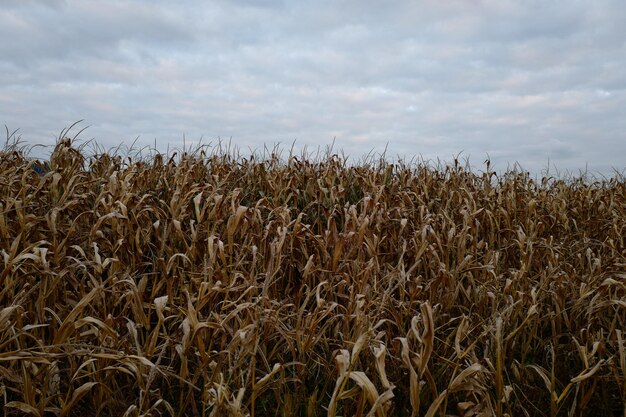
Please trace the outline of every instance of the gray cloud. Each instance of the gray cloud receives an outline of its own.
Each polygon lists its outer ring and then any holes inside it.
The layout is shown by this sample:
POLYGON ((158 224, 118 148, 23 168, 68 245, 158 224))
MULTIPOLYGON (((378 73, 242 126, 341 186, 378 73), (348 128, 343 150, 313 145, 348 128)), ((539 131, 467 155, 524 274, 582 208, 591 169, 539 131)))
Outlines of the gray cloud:
POLYGON ((0 5, 0 86, 0 122, 19 129, 28 143, 52 144, 60 129, 82 118, 91 126, 83 135, 109 146, 140 137, 138 144, 181 145, 183 133, 189 141, 230 138, 243 149, 256 148, 279 141, 289 145, 295 139, 298 148, 329 144, 336 137, 335 146, 358 158, 371 150, 382 151, 388 143, 388 155, 450 159, 462 150, 478 166, 489 154, 498 169, 517 161, 527 169, 538 173, 549 162, 566 171, 586 168, 609 175, 612 167, 624 167, 626 120, 622 115, 626 104, 626 6, 618 1, 575 2, 539 1, 425 1, 421 2, 335 1, 311 2, 280 1, 156 2, 115 0, 111 2, 8 0, 0 5))

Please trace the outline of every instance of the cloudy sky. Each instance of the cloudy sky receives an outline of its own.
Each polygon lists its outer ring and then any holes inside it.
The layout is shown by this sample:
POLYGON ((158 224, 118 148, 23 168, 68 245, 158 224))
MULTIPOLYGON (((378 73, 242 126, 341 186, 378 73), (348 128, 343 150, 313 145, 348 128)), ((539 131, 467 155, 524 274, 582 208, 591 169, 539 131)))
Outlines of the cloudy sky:
POLYGON ((565 1, 537 0, 454 0, 396 1, 352 0, 314 1, 264 0, 214 1, 156 1, 2 0, 0 7, 0 123, 19 131, 27 144, 52 144, 61 129, 82 118, 80 127, 91 126, 79 137, 110 147, 138 139, 137 146, 156 143, 159 148, 182 146, 183 134, 187 144, 231 139, 244 153, 280 142, 288 149, 295 139, 296 149, 324 147, 335 139, 335 148, 357 159, 369 151, 380 152, 387 146, 387 156, 450 160, 459 153, 479 168, 488 154, 498 170, 516 161, 532 172, 557 169, 611 174, 611 168, 626 168, 626 4, 623 0, 565 1))

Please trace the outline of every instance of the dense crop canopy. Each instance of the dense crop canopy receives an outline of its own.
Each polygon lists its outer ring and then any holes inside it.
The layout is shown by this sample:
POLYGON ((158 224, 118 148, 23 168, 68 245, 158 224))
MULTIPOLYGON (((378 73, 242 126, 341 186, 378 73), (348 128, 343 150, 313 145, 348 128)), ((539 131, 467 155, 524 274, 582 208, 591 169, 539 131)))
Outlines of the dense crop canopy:
POLYGON ((333 154, 321 158, 264 156, 236 157, 222 150, 207 155, 204 148, 175 157, 163 155, 124 159, 109 152, 87 157, 68 140, 58 142, 48 164, 33 165, 19 150, 7 149, 0 156, 0 400, 7 415, 346 416, 495 416, 619 415, 626 400, 626 244, 626 185, 622 177, 595 183, 581 179, 532 179, 521 171, 473 173, 456 164, 444 167, 375 161, 354 165, 333 154))

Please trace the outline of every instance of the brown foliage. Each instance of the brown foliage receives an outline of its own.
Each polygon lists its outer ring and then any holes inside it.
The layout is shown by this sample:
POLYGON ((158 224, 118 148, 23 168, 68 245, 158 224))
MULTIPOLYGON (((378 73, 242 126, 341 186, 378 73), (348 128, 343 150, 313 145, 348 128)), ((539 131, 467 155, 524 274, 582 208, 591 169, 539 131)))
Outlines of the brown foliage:
POLYGON ((437 168, 380 161, 354 166, 333 154, 317 160, 292 156, 282 163, 278 156, 238 158, 221 151, 206 156, 204 148, 177 158, 125 159, 106 153, 87 158, 67 140, 61 140, 53 152, 47 172, 39 174, 19 151, 8 149, 0 155, 0 398, 5 415, 42 415, 363 416, 619 415, 626 400, 624 333, 626 326, 626 187, 623 178, 594 182, 545 178, 539 182, 520 172, 474 174, 456 165, 437 168))

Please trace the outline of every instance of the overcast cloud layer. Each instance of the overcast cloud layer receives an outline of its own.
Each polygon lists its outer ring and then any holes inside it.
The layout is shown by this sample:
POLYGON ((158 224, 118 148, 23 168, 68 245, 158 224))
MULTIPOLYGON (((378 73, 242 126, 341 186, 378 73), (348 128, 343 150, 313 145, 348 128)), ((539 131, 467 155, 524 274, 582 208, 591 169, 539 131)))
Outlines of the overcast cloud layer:
POLYGON ((458 152, 479 167, 488 154, 498 170, 517 161, 526 169, 539 174, 548 166, 576 172, 580 169, 610 175, 612 167, 624 169, 626 162, 626 4, 623 0, 566 1, 530 0, 330 1, 150 1, 2 0, 0 7, 0 123, 19 129, 26 143, 52 144, 62 128, 82 118, 90 127, 80 138, 93 139, 107 147, 139 138, 136 145, 181 146, 184 133, 188 143, 229 138, 245 152, 281 141, 288 149, 296 139, 296 149, 324 147, 335 139, 335 147, 357 158, 372 150, 380 153, 388 143, 387 156, 451 160, 458 152))

